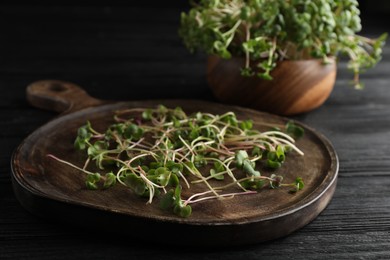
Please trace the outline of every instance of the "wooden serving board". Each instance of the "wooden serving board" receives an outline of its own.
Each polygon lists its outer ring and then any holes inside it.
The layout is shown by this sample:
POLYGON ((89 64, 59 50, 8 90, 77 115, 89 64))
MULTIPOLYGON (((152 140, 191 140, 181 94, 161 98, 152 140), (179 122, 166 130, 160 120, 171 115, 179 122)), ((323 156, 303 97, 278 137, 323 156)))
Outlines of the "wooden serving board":
MULTIPOLYGON (((282 168, 278 169, 277 173, 283 175, 287 184, 299 176, 305 181, 305 188, 295 194, 288 193, 288 189, 273 190, 265 188, 257 194, 222 200, 211 200, 194 204, 192 216, 186 218, 182 218, 160 209, 158 203, 146 204, 146 199, 139 198, 124 186, 118 185, 106 190, 91 191, 85 188, 85 175, 74 169, 49 158, 46 154, 51 154, 81 166, 85 159, 85 154, 74 150, 73 145, 77 130, 89 120, 96 129, 106 129, 113 121, 114 112, 123 108, 156 107, 159 103, 171 108, 179 106, 188 113, 199 111, 220 114, 230 111, 234 111, 239 119, 248 119, 269 124, 285 124, 288 119, 270 114, 243 108, 195 100, 162 100, 119 102, 110 103, 92 98, 79 87, 73 84, 59 81, 42 81, 31 84, 27 89, 27 98, 33 106, 54 110, 62 114, 38 129, 25 139, 13 154, 11 167, 15 194, 23 207, 35 214, 47 218, 64 221, 77 225, 124 234, 133 239, 152 239, 146 230, 152 230, 156 243, 167 243, 189 245, 237 245, 257 243, 285 236, 309 223, 323 211, 332 198, 336 185, 338 170, 338 159, 335 151, 330 142, 322 135, 313 129, 298 122, 305 130, 305 135, 296 144, 306 155, 301 156, 293 152, 289 154, 282 168), (161 242, 158 235, 164 238, 161 242)), ((271 171, 261 171, 265 175, 271 175, 271 171)))

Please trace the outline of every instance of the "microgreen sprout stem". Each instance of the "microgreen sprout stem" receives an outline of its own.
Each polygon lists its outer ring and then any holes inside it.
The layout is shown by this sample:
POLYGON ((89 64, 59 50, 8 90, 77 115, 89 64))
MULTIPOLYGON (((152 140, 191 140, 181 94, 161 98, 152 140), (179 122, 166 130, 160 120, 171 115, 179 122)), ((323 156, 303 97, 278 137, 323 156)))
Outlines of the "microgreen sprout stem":
POLYGON ((97 132, 89 122, 79 128, 74 144, 75 148, 86 153, 87 157, 82 167, 49 154, 48 157, 86 174, 86 187, 93 190, 109 188, 117 183, 128 188, 137 195, 148 198, 147 203, 152 204, 155 198, 159 198, 161 207, 181 217, 189 217, 193 211, 190 205, 214 199, 226 199, 244 195, 255 194, 262 188, 267 187, 271 188, 290 187, 293 194, 304 187, 303 180, 299 177, 292 183, 282 184, 283 176, 274 174, 267 176, 260 174, 260 165, 276 170, 283 165, 289 151, 294 151, 299 155, 305 155, 295 144, 295 140, 303 135, 303 128, 291 122, 287 123, 283 133, 281 125, 262 133, 257 128, 253 130, 253 125, 259 126, 259 122, 248 120, 239 120, 233 112, 217 115, 199 112, 188 115, 179 107, 172 109, 161 105, 156 108, 141 108, 116 111, 113 124, 109 125, 104 133, 97 132), (90 162, 95 162, 100 173, 91 170, 90 162), (202 188, 200 192, 190 192, 193 185, 202 188))

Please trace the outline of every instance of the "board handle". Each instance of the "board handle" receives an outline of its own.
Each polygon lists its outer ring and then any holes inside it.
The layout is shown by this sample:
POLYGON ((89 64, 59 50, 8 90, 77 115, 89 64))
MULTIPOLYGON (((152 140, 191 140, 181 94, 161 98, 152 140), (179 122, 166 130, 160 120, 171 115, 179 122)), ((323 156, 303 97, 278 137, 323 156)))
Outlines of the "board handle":
POLYGON ((103 100, 96 99, 92 97, 84 90, 79 86, 75 84, 68 82, 57 80, 43 80, 34 82, 27 87, 26 92, 27 99, 31 105, 40 108, 48 110, 55 111, 60 113, 65 114, 83 109, 88 107, 100 105, 105 102, 101 101, 103 100))

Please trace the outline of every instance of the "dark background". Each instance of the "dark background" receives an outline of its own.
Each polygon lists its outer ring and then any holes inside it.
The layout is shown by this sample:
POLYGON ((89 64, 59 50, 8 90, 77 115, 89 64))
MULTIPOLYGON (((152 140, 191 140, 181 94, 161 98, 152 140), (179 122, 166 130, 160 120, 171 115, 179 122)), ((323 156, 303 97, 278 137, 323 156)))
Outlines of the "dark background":
POLYGON ((63 1, 55 5, 42 1, 28 5, 2 5, 0 13, 1 50, 0 52, 2 80, 0 87, 4 89, 8 86, 17 87, 23 90, 28 83, 37 79, 52 78, 73 81, 90 90, 93 96, 110 99, 120 97, 127 100, 137 98, 191 97, 194 93, 201 98, 205 93, 205 85, 202 77, 203 69, 198 60, 186 50, 177 35, 177 28, 181 11, 186 8, 186 4, 157 4, 157 7, 150 8, 142 3, 133 5, 127 2, 115 1, 109 5, 92 3, 77 4, 63 1), (100 88, 103 92, 98 92, 96 87, 105 85, 108 89, 100 88), (152 92, 150 86, 158 81, 159 88, 152 87, 152 92), (191 94, 187 91, 188 87, 194 90, 191 94), (138 91, 134 96, 134 89, 138 91))
MULTIPOLYGON (((24 89, 27 84, 35 80, 50 78, 73 81, 88 89, 95 86, 107 86, 108 90, 101 88, 103 93, 92 88, 92 95, 102 98, 124 97, 122 99, 180 97, 211 98, 204 77, 205 58, 202 54, 192 55, 184 47, 177 34, 179 23, 180 13, 189 9, 188 1, 159 1, 150 8, 150 3, 139 1, 132 3, 128 1, 111 1, 107 3, 97 3, 93 1, 54 1, 35 1, 29 5, 22 1, 3 1, 0 5, 0 88, 5 89, 10 87, 24 89), (149 87, 154 80, 158 80, 159 88, 154 88, 152 92, 149 87), (137 89, 137 97, 133 95, 132 89, 137 89)), ((382 32, 390 10, 388 1, 373 0, 375 1, 360 0, 362 14, 363 34, 371 34, 376 37, 382 32)))
MULTIPOLYGON (((202 54, 192 55, 184 47, 177 34, 180 12, 188 10, 189 6, 188 1, 179 0, 173 1, 159 1, 151 8, 149 3, 140 0, 133 4, 128 1, 110 1, 106 3, 91 1, 70 1, 35 1, 29 5, 22 1, 3 1, 0 5, 0 71, 1 75, 0 88, 10 87, 23 89, 30 82, 38 79, 51 78, 75 81, 83 87, 104 86, 110 87, 110 91, 97 92, 92 89, 92 94, 102 98, 110 98, 122 97, 127 100, 134 98, 131 89, 139 89, 136 98, 179 97, 210 97, 204 78, 204 66, 205 60, 202 54), (160 76, 160 88, 151 90, 147 87, 160 76), (168 74, 165 68, 169 67, 168 74), (191 92, 186 90, 191 87, 191 92)), ((389 2, 376 0, 371 1, 361 0, 363 32, 377 36, 381 33, 389 13, 389 2), (366 32, 367 27, 371 28, 366 32)))
MULTIPOLYGON (((187 1, 161 1, 152 6, 147 2, 113 1, 102 3, 91 1, 36 1, 32 4, 24 1, 1 1, 0 6, 0 242, 0 259, 67 259, 71 258, 182 259, 258 259, 262 256, 268 259, 389 259, 390 255, 390 172, 390 74, 390 49, 388 44, 384 50, 384 58, 378 66, 361 76, 367 88, 357 92, 347 84, 353 77, 346 69, 345 62, 340 61, 335 89, 327 102, 320 108, 312 112, 293 117, 323 133, 334 145, 340 160, 340 175, 336 192, 332 201, 325 211, 309 225, 287 237, 259 245, 240 248, 212 249, 163 247, 155 243, 140 243, 102 233, 92 234, 85 230, 53 221, 43 220, 32 215, 22 208, 13 194, 10 176, 10 160, 13 151, 28 135, 58 114, 34 108, 26 102, 25 87, 32 82, 43 79, 59 79, 73 82, 83 87, 91 95, 99 99, 116 100, 134 100, 164 98, 190 98, 214 100, 205 80, 205 56, 201 54, 190 54, 184 47, 177 34, 180 13, 188 9, 187 1)), ((363 35, 375 37, 388 30, 389 1, 361 1, 363 35)), ((156 234, 156 239, 164 239, 167 234, 156 234)))

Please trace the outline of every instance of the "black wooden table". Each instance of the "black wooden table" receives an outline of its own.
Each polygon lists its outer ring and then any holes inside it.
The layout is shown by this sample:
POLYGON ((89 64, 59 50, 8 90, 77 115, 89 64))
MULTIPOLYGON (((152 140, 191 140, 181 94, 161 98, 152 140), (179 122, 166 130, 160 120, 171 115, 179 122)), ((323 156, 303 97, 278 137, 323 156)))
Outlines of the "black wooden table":
MULTIPOLYGON (((200 54, 192 55, 184 47, 177 35, 177 30, 180 12, 187 8, 185 4, 166 4, 152 8, 141 4, 136 7, 120 3, 111 6, 99 5, 79 5, 65 3, 53 7, 47 4, 23 5, 1 4, 0 9, 0 231, 0 259, 79 259, 88 258, 121 259, 325 259, 390 259, 390 43, 385 47, 383 60, 376 68, 366 73, 361 77, 366 86, 364 90, 356 91, 347 84, 353 76, 346 70, 345 62, 340 61, 335 89, 325 104, 314 111, 294 117, 324 134, 333 144, 338 154, 340 162, 338 185, 332 202, 313 222, 289 236, 262 244, 235 248, 191 248, 159 246, 158 240, 174 234, 156 234, 149 243, 133 241, 100 232, 92 233, 84 229, 58 222, 45 220, 30 214, 17 202, 12 189, 10 174, 10 160, 13 151, 28 134, 55 117, 55 113, 30 107, 25 98, 25 88, 31 82, 43 79, 57 79, 69 81, 79 84, 91 95, 100 99, 115 100, 136 100, 162 98, 193 98, 214 101, 205 79, 205 57, 200 54)), ((382 16, 363 20, 363 35, 376 36, 388 29, 382 16)))

